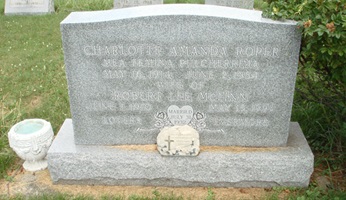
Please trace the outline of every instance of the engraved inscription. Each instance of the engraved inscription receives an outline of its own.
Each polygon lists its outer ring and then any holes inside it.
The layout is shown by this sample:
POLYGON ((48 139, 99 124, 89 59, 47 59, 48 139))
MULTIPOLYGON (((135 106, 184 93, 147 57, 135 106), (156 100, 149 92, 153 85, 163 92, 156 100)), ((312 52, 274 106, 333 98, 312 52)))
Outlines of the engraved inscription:
POLYGON ((251 103, 255 98, 254 93, 248 92, 246 88, 237 87, 233 91, 231 83, 253 82, 254 86, 260 82, 262 74, 267 67, 271 67, 270 60, 280 56, 280 48, 276 47, 242 46, 236 46, 230 47, 214 45, 186 45, 166 46, 154 44, 134 44, 88 45, 83 47, 82 52, 90 59, 100 60, 100 77, 107 82, 115 83, 115 88, 108 87, 93 98, 101 100, 93 100, 86 110, 100 114, 103 125, 134 125, 138 128, 143 122, 141 113, 150 113, 162 111, 158 105, 177 104, 174 108, 170 107, 166 112, 155 116, 156 121, 154 126, 162 128, 167 126, 188 124, 199 130, 205 129, 206 124, 204 116, 200 121, 196 117, 200 116, 183 105, 188 102, 191 106, 195 102, 203 106, 202 111, 213 115, 209 119, 210 125, 216 128, 220 126, 231 127, 269 127, 269 120, 265 118, 266 114, 275 111, 275 104, 266 102, 251 103), (221 81, 227 82, 227 89, 220 84, 210 89, 210 85, 221 81), (114 112, 113 116, 107 116, 101 112, 114 112), (262 118, 245 116, 248 114, 257 115, 262 118), (189 110, 187 114, 175 113, 189 110), (159 117, 166 115, 167 119, 159 117), (122 113, 122 115, 114 114, 118 112, 122 113), (124 115, 126 113, 137 115, 124 115))
POLYGON ((216 104, 212 103, 210 104, 209 104, 208 108, 208 112, 211 113, 226 113, 230 112, 230 109, 232 105, 230 104, 216 104))
POLYGON ((179 124, 182 125, 187 125, 197 130, 197 131, 201 131, 205 129, 206 127, 206 114, 198 111, 194 113, 192 107, 190 106, 184 106, 180 108, 176 105, 172 105, 168 107, 167 112, 161 111, 159 112, 154 116, 156 121, 155 122, 155 127, 161 129, 179 124))
POLYGON ((184 85, 183 81, 179 80, 174 80, 176 81, 172 80, 174 81, 166 80, 168 81, 164 81, 156 82, 155 84, 157 88, 161 91, 165 91, 165 90, 169 91, 174 90, 184 90, 184 85))
POLYGON ((121 91, 115 90, 111 92, 111 99, 117 101, 132 101, 151 102, 161 102, 163 99, 163 93, 159 92, 147 91, 121 91))
POLYGON ((119 111, 126 112, 126 111, 131 112, 149 112, 153 110, 152 105, 153 104, 147 103, 125 103, 119 102, 119 111))
POLYGON ((279 55, 279 48, 265 47, 253 47, 249 46, 247 47, 237 47, 236 50, 236 55, 239 56, 253 57, 254 56, 259 57, 257 56, 270 57, 278 57, 279 55))
POLYGON ((215 78, 214 73, 214 71, 200 71, 196 70, 194 71, 187 71, 186 76, 185 74, 185 79, 198 80, 213 80, 215 78))
POLYGON ((190 123, 192 119, 193 115, 193 110, 191 106, 184 106, 180 108, 179 107, 175 105, 172 105, 168 108, 167 113, 168 117, 170 121, 171 121, 173 125, 186 125, 190 123))
POLYGON ((218 57, 222 58, 223 57, 227 57, 227 48, 223 47, 211 46, 197 46, 199 47, 191 46, 181 46, 177 47, 173 47, 169 49, 169 51, 168 56, 179 57, 183 57, 181 56, 188 57, 206 57, 204 56, 213 57, 218 57))
POLYGON ((248 105, 244 104, 240 104, 235 107, 235 112, 238 113, 269 113, 274 111, 274 107, 275 108, 273 103, 255 103, 248 105))
POLYGON ((40 6, 44 5, 44 0, 10 0, 9 4, 10 4, 11 7, 15 7, 30 6, 40 6))
POLYGON ((128 65, 127 64, 124 60, 110 59, 104 59, 101 65, 102 67, 107 68, 127 68, 128 65))
POLYGON ((244 118, 226 117, 220 117, 216 116, 210 119, 210 123, 211 123, 216 126, 220 126, 239 127, 268 127, 270 123, 269 122, 266 118, 244 118))
POLYGON ((168 92, 168 101, 173 102, 192 102, 193 100, 192 95, 193 97, 192 93, 188 92, 178 91, 174 91, 176 92, 168 92))
POLYGON ((228 59, 222 60, 209 60, 204 59, 200 60, 189 60, 181 59, 179 62, 179 67, 182 68, 191 68, 206 69, 204 68, 211 69, 252 69, 256 70, 259 69, 259 64, 257 61, 249 60, 226 60, 228 59))
POLYGON ((93 100, 92 102, 91 100, 90 106, 86 109, 89 111, 113 111, 132 112, 148 112, 152 111, 153 107, 151 103, 143 102, 145 103, 136 103, 138 102, 133 103, 117 102, 113 101, 101 100, 93 100))
POLYGON ((122 115, 119 115, 115 116, 102 116, 101 120, 103 125, 134 125, 139 126, 137 125, 142 125, 142 120, 141 118, 137 116, 122 115))
POLYGON ((258 72, 244 71, 231 72, 227 71, 222 71, 222 79, 227 80, 254 80, 258 79, 259 74, 258 72))
POLYGON ((204 102, 245 102, 249 101, 249 95, 244 93, 233 93, 229 91, 221 91, 219 92, 202 92, 198 94, 197 101, 204 102))
POLYGON ((131 62, 131 67, 136 68, 173 68, 174 66, 172 60, 164 59, 133 59, 131 62))
POLYGON ((92 111, 105 111, 109 110, 112 111, 116 111, 118 110, 118 106, 117 105, 114 101, 100 100, 93 100, 90 102, 90 106, 87 109, 87 110, 92 111))
POLYGON ((156 57, 162 55, 162 51, 161 47, 157 46, 147 45, 122 45, 106 46, 96 45, 94 46, 84 46, 83 50, 86 55, 93 56, 107 55, 120 56, 125 56, 123 57, 132 56, 146 56, 150 57, 151 56, 156 57))
POLYGON ((104 70, 102 73, 102 78, 107 79, 122 79, 127 77, 127 71, 123 70, 104 70))

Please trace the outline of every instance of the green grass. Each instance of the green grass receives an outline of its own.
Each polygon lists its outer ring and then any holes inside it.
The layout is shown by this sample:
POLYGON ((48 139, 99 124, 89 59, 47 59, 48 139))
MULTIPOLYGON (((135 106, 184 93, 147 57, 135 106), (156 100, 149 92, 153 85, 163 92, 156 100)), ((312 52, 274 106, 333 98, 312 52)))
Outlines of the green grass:
MULTIPOLYGON (((1 109, 0 162, 0 177, 4 175, 5 171, 14 160, 14 153, 8 148, 7 133, 10 128, 17 122, 26 118, 42 118, 52 122, 53 128, 56 132, 65 118, 70 116, 69 109, 66 80, 64 70, 63 53, 61 47, 61 37, 59 27, 59 23, 68 15, 67 11, 50 15, 36 16, 0 16, 0 61, 0 70, 1 80, 0 84, 1 100, 1 109)), ((4 0, 0 0, 0 5, 4 6, 4 0)), ((4 10, 2 6, 0 10, 4 10)))
MULTIPOLYGON (((152 193, 151 197, 135 195, 135 194, 131 195, 127 198, 121 195, 104 195, 100 197, 96 197, 85 195, 79 195, 75 196, 67 194, 59 193, 50 193, 35 195, 28 196, 18 195, 14 195, 13 197, 3 196, 0 195, 0 199, 5 200, 94 200, 98 199, 103 200, 181 200, 185 199, 181 196, 177 196, 173 194, 167 194, 163 195, 156 190, 155 189, 152 193)), ((207 197, 209 197, 209 192, 205 199, 211 199, 207 197)))
POLYGON ((108 10, 113 8, 114 1, 112 0, 55 0, 54 3, 56 12, 58 13, 65 12, 80 11, 99 10, 108 10))
MULTIPOLYGON (((4 0, 0 0, 0 81, 0 107, 1 111, 0 132, 0 178, 7 178, 6 171, 11 168, 19 167, 14 163, 17 158, 13 151, 9 148, 7 134, 11 126, 20 121, 27 118, 42 118, 51 122, 56 134, 64 120, 70 116, 69 105, 66 82, 59 24, 71 11, 88 10, 104 10, 113 8, 113 0, 55 0, 55 6, 56 12, 50 15, 34 16, 4 16, 4 0)), ((326 127, 319 124, 329 120, 325 120, 332 115, 318 105, 295 100, 292 119, 299 121, 313 149, 320 152, 327 152, 334 147, 332 142, 328 145, 321 145, 320 141, 326 136, 319 127, 326 127)), ((291 189, 289 197, 293 199, 334 199, 335 197, 346 198, 344 193, 338 190, 330 190, 326 192, 321 192, 313 185, 307 189, 291 189)), ((345 156, 341 151, 339 159, 327 156, 316 158, 317 164, 322 163, 328 164, 327 172, 340 169, 344 164, 345 156)), ((29 199, 93 199, 92 197, 74 197, 62 194, 56 194, 52 196, 44 195, 29 197, 29 199)), ((129 199, 182 199, 182 197, 170 196, 163 196, 157 193, 154 198, 149 198, 133 195, 129 199)), ((259 0, 254 2, 256 8, 260 9, 269 6, 263 0, 259 0)), ((267 199, 278 199, 281 190, 275 190, 267 199)), ((211 189, 206 195, 206 199, 214 199, 215 195, 211 189)), ((179 3, 179 0, 165 0, 165 3, 179 3)), ((203 0, 185 1, 191 3, 203 3, 203 0)), ((106 197, 102 199, 124 199, 121 197, 106 197)), ((28 199, 27 197, 16 196, 12 199, 28 199)), ((332 133, 327 137, 333 137, 332 133)), ((326 132, 335 130, 325 130, 326 132)))
MULTIPOLYGON (((104 10, 113 8, 113 0, 55 0, 55 8, 56 12, 50 15, 34 16, 4 16, 4 0, 0 0, 0 36, 0 72, 1 78, 0 87, 1 99, 0 160, 0 177, 4 176, 6 169, 13 163, 15 156, 8 146, 7 133, 14 124, 26 118, 42 118, 51 122, 56 133, 66 117, 70 117, 69 105, 67 91, 62 48, 61 44, 60 23, 71 11, 88 10, 104 10)), ((165 3, 183 2, 194 3, 204 3, 204 0, 198 0, 178 1, 166 0, 165 3)))
POLYGON ((15 160, 15 155, 10 149, 8 145, 7 133, 14 124, 26 118, 42 118, 51 122, 55 132, 57 132, 65 118, 70 117, 69 104, 67 92, 67 85, 65 75, 63 55, 61 43, 60 23, 71 11, 86 10, 94 10, 111 9, 113 6, 113 0, 55 0, 55 8, 56 12, 50 15, 32 16, 4 16, 4 0, 0 0, 0 11, 2 11, 0 17, 0 61, 0 74, 1 78, 0 87, 1 108, 0 147, 0 177, 4 176, 6 171, 15 160))
POLYGON ((264 199, 269 200, 276 200, 280 199, 293 200, 341 200, 346 199, 346 193, 341 191, 337 191, 331 190, 325 191, 321 190, 316 187, 312 186, 308 187, 310 188, 296 188, 274 187, 272 190, 264 199))
POLYGON ((264 0, 255 0, 254 3, 254 8, 257 10, 263 10, 269 6, 269 4, 264 0))

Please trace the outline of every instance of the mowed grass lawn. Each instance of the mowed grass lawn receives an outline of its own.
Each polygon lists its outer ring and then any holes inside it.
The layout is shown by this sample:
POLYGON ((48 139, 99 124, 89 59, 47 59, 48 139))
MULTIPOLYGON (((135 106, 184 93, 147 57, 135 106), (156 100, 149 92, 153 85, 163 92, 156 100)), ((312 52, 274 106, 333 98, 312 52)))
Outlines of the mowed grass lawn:
MULTIPOLYGON (((55 0, 55 6, 56 12, 52 14, 39 16, 4 16, 4 9, 5 0, 0 0, 0 107, 1 111, 0 134, 0 179, 6 179, 8 170, 19 168, 18 158, 8 145, 7 133, 14 124, 26 118, 41 118, 51 122, 51 123, 56 134, 65 119, 71 117, 69 106, 68 93, 64 65, 64 57, 62 49, 60 26, 60 22, 72 11, 112 9, 113 5, 113 0, 55 0)), ((165 3, 180 3, 184 2, 197 3, 204 3, 204 0, 165 0, 165 3)), ((319 191, 314 188, 300 192, 307 197, 309 191, 313 196, 319 191)), ((262 1, 259 0, 255 2, 255 7, 260 7, 264 5, 262 1)))
MULTIPOLYGON (((47 15, 30 15, 4 16, 4 10, 5 0, 0 0, 0 95, 1 101, 0 105, 1 109, 0 136, 0 178, 6 177, 6 171, 14 162, 17 158, 13 151, 9 148, 7 134, 10 128, 16 123, 27 118, 41 118, 51 122, 54 131, 56 134, 64 120, 70 116, 68 94, 64 65, 64 57, 62 49, 60 27, 60 23, 71 11, 98 10, 104 10, 113 8, 114 0, 55 0, 55 13, 47 15)), ((190 0, 184 2, 197 3, 204 3, 204 0, 190 0)), ((183 2, 185 1, 168 0, 164 3, 170 3, 183 2)))

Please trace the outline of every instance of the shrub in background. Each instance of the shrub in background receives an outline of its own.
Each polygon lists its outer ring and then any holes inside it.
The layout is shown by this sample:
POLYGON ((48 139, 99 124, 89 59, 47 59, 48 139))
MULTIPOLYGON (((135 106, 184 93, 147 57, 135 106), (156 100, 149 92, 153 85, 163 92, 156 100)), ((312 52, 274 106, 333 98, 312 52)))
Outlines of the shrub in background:
POLYGON ((300 122, 311 144, 314 149, 332 152, 342 152, 345 144, 346 132, 346 5, 345 0, 282 0, 276 1, 268 0, 269 5, 263 12, 264 17, 282 20, 285 19, 292 19, 298 21, 298 28, 302 30, 302 41, 296 90, 295 105, 293 113, 293 117, 300 122))

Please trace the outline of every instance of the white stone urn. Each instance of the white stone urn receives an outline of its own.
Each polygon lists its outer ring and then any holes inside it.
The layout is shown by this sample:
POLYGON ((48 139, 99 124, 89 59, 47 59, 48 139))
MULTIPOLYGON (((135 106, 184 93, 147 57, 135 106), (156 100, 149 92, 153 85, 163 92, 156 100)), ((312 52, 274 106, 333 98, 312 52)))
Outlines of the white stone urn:
POLYGON ((9 142, 10 146, 17 154, 21 158, 25 160, 23 166, 25 170, 30 171, 37 171, 42 170, 47 168, 48 164, 45 158, 47 154, 49 148, 52 142, 54 135, 51 124, 43 119, 26 119, 14 125, 10 130, 8 134, 9 142))

